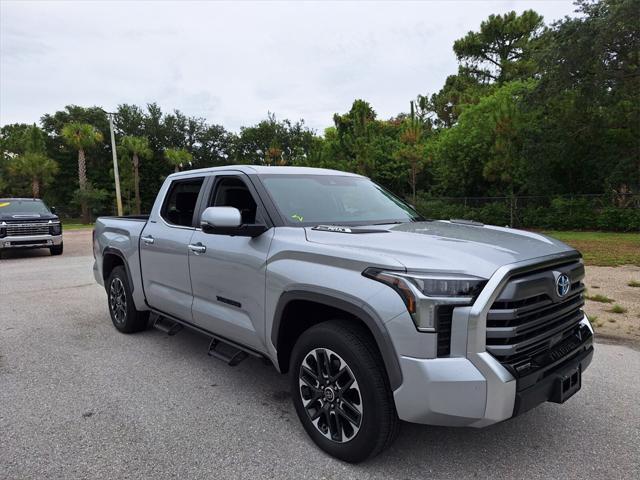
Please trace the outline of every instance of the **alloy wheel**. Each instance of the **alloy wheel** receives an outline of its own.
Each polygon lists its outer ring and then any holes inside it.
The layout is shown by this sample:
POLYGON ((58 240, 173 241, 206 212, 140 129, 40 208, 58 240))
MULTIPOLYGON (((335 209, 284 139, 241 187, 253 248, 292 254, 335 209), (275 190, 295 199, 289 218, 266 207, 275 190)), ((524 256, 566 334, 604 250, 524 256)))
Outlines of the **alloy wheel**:
POLYGON ((302 399, 303 406, 312 423, 321 434, 330 440, 339 443, 345 443, 353 439, 358 432, 362 423, 362 397, 358 383, 352 370, 343 358, 331 350, 324 348, 316 348, 306 354, 299 370, 299 393, 302 399))
POLYGON ((109 298, 109 303, 114 320, 119 325, 125 324, 127 311, 127 302, 125 288, 121 279, 117 277, 114 277, 110 285, 109 298))

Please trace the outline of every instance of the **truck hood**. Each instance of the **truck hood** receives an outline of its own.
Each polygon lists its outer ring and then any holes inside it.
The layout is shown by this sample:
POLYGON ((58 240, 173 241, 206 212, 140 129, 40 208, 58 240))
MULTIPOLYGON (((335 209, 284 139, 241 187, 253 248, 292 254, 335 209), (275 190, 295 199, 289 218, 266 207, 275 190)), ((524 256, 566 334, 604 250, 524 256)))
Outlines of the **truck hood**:
POLYGON ((50 213, 37 214, 27 213, 20 213, 14 212, 10 214, 4 214, 0 213, 0 222, 4 221, 7 222, 14 222, 25 221, 29 222, 34 221, 42 221, 57 220, 59 219, 57 215, 50 213))
POLYGON ((364 250, 382 257, 390 257, 405 266, 408 271, 441 271, 463 273, 488 278, 500 267, 507 264, 575 250, 563 243, 540 234, 502 227, 455 223, 450 221, 427 221, 386 226, 350 227, 351 233, 339 231, 325 231, 313 228, 307 228, 307 240, 311 242, 343 247, 347 250, 356 249, 364 250))

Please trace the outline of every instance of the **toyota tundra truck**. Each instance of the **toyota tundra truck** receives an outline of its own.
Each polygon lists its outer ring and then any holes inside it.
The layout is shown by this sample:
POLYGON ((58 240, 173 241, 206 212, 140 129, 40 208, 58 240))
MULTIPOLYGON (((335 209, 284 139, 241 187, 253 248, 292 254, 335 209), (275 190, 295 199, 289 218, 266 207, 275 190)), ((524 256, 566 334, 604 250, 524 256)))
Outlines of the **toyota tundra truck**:
POLYGON ((585 270, 579 251, 541 234, 461 220, 429 220, 422 217, 411 206, 365 177, 339 171, 294 167, 230 166, 175 173, 166 178, 148 217, 100 217, 94 230, 94 278, 105 287, 111 320, 118 331, 129 334, 154 326, 171 335, 186 327, 210 337, 209 354, 234 365, 251 355, 272 363, 279 372, 289 374, 293 404, 304 429, 321 449, 347 462, 359 462, 378 454, 394 440, 400 420, 430 425, 484 427, 515 417, 544 402, 563 403, 581 389, 583 374, 593 357, 593 329, 583 311, 585 270))
POLYGON ((0 257, 3 251, 11 249, 18 249, 49 248, 51 255, 61 255, 63 251, 62 225, 58 216, 40 199, 22 198, 0 198, 0 257))

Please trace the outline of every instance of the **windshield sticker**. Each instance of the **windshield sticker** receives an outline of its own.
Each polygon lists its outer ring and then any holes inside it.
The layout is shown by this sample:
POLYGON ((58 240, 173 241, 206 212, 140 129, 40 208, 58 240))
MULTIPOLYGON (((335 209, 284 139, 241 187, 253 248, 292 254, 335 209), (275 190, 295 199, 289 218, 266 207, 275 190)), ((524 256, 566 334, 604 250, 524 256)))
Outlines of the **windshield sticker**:
POLYGON ((292 216, 291 214, 291 218, 300 222, 303 222, 304 218, 303 216, 297 214, 293 214, 292 216))
POLYGON ((0 208, 5 207, 10 205, 10 202, 0 202, 0 208))

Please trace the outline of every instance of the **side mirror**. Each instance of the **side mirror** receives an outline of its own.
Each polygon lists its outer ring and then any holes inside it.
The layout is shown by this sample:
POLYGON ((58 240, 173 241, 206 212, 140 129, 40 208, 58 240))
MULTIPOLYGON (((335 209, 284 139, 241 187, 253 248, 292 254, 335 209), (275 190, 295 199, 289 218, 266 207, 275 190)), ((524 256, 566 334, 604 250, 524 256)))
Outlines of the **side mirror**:
POLYGON ((242 224, 242 219, 240 211, 233 207, 208 207, 203 212, 201 216, 201 226, 204 233, 233 236, 256 237, 262 234, 268 229, 265 225, 257 224, 242 224))
POLYGON ((242 224, 240 211, 238 209, 231 207, 208 207, 203 212, 201 218, 201 227, 208 227, 237 228, 242 224))
POLYGON ((56 207, 52 207, 51 206, 50 211, 52 214, 56 214, 56 207))

